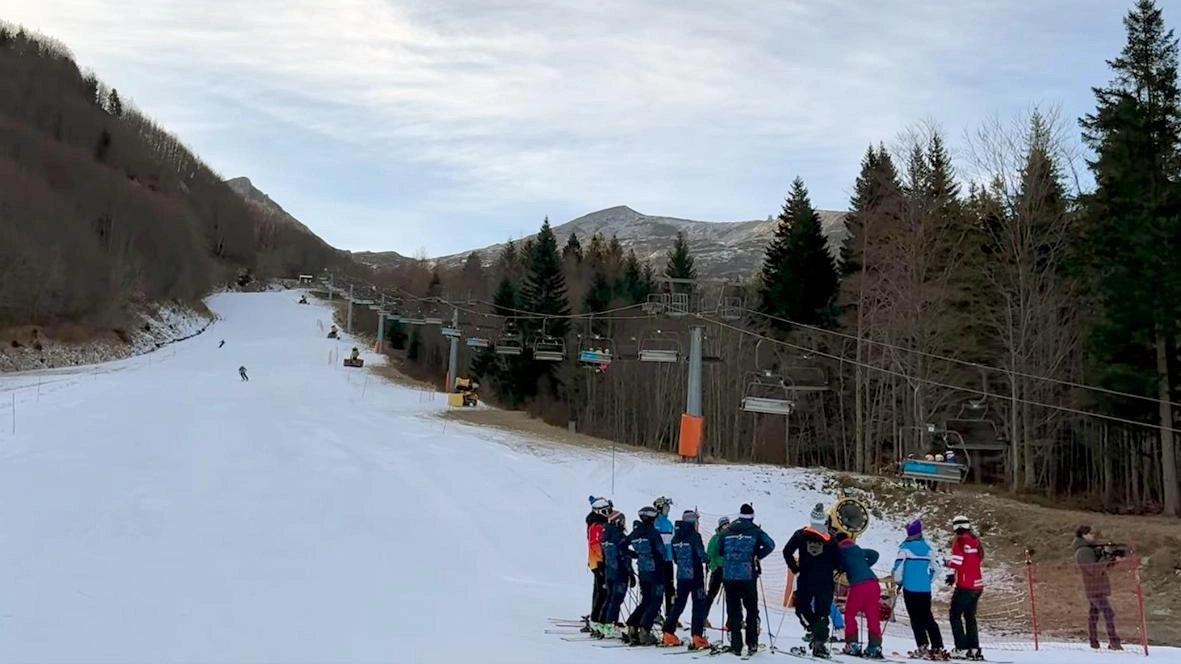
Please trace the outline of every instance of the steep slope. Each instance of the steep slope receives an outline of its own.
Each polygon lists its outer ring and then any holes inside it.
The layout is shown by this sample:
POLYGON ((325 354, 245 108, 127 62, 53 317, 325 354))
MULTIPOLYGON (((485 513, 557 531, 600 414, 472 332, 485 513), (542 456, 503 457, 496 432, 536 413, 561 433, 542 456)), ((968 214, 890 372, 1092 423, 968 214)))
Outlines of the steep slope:
POLYGON ((184 145, 91 74, 84 74, 63 45, 0 22, 0 202, 0 328, 41 325, 49 338, 66 325, 75 341, 135 323, 140 308, 174 302, 197 304, 212 288, 242 280, 245 275, 282 276, 311 271, 348 259, 302 227, 278 228, 260 206, 248 203, 184 145))
POLYGON ((315 235, 309 228, 289 213, 266 194, 255 187, 248 177, 238 177, 226 180, 226 184, 250 203, 254 204, 285 222, 309 234, 315 235))
MULTIPOLYGON (((661 265, 678 232, 686 233, 700 273, 704 277, 748 276, 758 269, 776 224, 775 220, 727 222, 711 222, 647 215, 625 206, 617 206, 588 214, 555 227, 554 232, 561 245, 573 232, 584 242, 597 232, 608 238, 616 236, 625 250, 633 249, 642 260, 661 265)), ((822 210, 820 214, 822 224, 834 253, 845 233, 843 212, 822 210)), ((356 260, 374 266, 395 266, 408 259, 394 252, 368 252, 353 254, 356 260)), ((471 250, 437 258, 441 267, 458 268, 471 250)), ((477 249, 485 263, 491 263, 503 247, 503 243, 477 249)))

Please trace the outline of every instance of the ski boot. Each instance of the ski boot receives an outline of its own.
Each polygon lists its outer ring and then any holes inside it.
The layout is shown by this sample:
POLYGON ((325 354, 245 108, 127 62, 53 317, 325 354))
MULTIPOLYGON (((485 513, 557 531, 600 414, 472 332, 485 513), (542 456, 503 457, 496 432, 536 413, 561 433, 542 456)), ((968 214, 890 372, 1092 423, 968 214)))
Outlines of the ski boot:
POLYGON ((662 635, 661 646, 668 647, 678 647, 683 645, 683 641, 673 633, 665 632, 662 635))
POLYGON ((660 642, 649 628, 645 630, 640 630, 639 635, 639 643, 634 643, 631 645, 648 646, 655 646, 660 642))
POLYGON ((826 644, 822 642, 814 642, 811 646, 810 655, 815 658, 824 659, 831 659, 832 656, 826 644))
POLYGON ((880 646, 875 645, 871 645, 864 650, 862 657, 866 659, 871 659, 880 660, 885 659, 884 655, 880 646))
POLYGON ((621 639, 626 645, 638 644, 639 639, 638 628, 634 626, 628 626, 626 631, 622 635, 621 639))
POLYGON ((985 661, 982 652, 980 648, 970 649, 967 652, 967 659, 970 661, 985 661))
POLYGON ((847 643, 842 650, 842 654, 857 657, 862 656, 862 646, 858 643, 847 643))
POLYGON ((709 650, 711 646, 710 642, 701 635, 694 635, 688 647, 689 650, 709 650))
POLYGON ((906 654, 909 659, 929 659, 929 650, 928 646, 924 645, 918 647, 914 650, 908 651, 906 654))
POLYGON ((957 648, 952 650, 949 654, 949 659, 956 660, 965 660, 968 658, 968 654, 972 651, 965 649, 961 649, 957 648))

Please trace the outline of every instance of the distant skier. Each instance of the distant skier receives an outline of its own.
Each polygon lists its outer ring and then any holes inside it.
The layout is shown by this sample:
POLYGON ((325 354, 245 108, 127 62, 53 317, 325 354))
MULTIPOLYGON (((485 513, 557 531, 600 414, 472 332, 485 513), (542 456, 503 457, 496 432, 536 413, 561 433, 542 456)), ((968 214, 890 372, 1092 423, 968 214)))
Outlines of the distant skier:
POLYGON ((902 590, 905 604, 916 643, 916 650, 909 654, 913 658, 940 660, 947 659, 940 629, 932 611, 932 582, 939 570, 932 547, 922 536, 922 520, 916 520, 906 526, 906 538, 901 544, 893 567, 893 577, 902 590))
POLYGON ((879 560, 879 553, 872 549, 864 549, 855 543, 847 532, 841 531, 836 536, 841 557, 841 567, 847 576, 849 587, 845 605, 845 641, 844 654, 872 659, 883 659, 880 595, 881 591, 880 581, 871 568, 879 560), (867 645, 863 653, 858 638, 858 615, 864 615, 868 633, 867 645))
POLYGON ((249 379, 247 373, 246 366, 239 366, 239 374, 242 381, 248 381, 249 379))
POLYGON ((637 561, 641 597, 639 602, 626 621, 628 630, 625 640, 632 645, 654 645, 658 642, 652 631, 656 616, 659 611, 664 582, 663 573, 663 541, 654 524, 658 513, 654 507, 646 506, 639 511, 640 522, 624 540, 624 546, 637 561))
POLYGON ((955 648, 950 658, 983 661, 983 656, 980 648, 976 616, 978 603, 984 587, 982 573, 983 548, 978 538, 973 534, 970 521, 966 516, 959 515, 954 518, 952 524, 955 534, 950 557, 945 564, 954 571, 947 575, 947 584, 955 586, 950 605, 949 616, 955 648))
POLYGON ((223 347, 225 344, 226 343, 224 339, 222 339, 219 344, 218 347, 219 349, 223 347))
POLYGON ((711 644, 704 637, 704 622, 710 606, 705 594, 705 570, 709 559, 697 528, 699 515, 693 510, 686 510, 675 525, 676 531, 672 540, 673 556, 676 567, 676 594, 672 611, 666 615, 663 625, 663 646, 681 646, 683 641, 675 635, 678 621, 690 597, 692 597, 691 630, 691 640, 690 649, 709 649, 711 644))
POLYGON ((731 523, 719 546, 723 561, 724 587, 726 595, 727 625, 731 640, 731 653, 742 655, 744 616, 745 610, 745 642, 750 655, 758 650, 759 615, 758 602, 757 563, 775 550, 775 542, 753 521, 754 511, 750 504, 742 504, 738 519, 731 523))
POLYGON ((629 586, 634 586, 636 581, 631 561, 623 549, 623 542, 626 537, 624 513, 613 510, 608 517, 608 522, 604 530, 601 546, 606 597, 598 634, 606 638, 617 638, 619 617, 621 606, 627 594, 629 586))
POLYGON ((660 534, 664 543, 663 553, 664 557, 663 575, 664 579, 664 610, 663 615, 667 616, 671 611, 676 592, 674 582, 674 568, 672 542, 674 531, 674 526, 668 516, 673 501, 667 497, 661 496, 652 503, 658 513, 655 523, 656 529, 660 534))
POLYGON ((806 631, 806 637, 814 657, 828 658, 829 620, 835 592, 835 573, 841 561, 835 540, 827 527, 827 519, 823 504, 817 503, 810 514, 810 525, 795 532, 784 548, 783 555, 789 568, 796 576, 795 601, 795 611, 806 631))
POLYGON ((593 573, 592 610, 582 631, 590 632, 595 630, 598 624, 603 622, 602 614, 606 599, 606 589, 603 564, 602 541, 609 514, 613 511, 611 503, 606 498, 590 496, 591 510, 586 517, 588 552, 588 567, 593 573))

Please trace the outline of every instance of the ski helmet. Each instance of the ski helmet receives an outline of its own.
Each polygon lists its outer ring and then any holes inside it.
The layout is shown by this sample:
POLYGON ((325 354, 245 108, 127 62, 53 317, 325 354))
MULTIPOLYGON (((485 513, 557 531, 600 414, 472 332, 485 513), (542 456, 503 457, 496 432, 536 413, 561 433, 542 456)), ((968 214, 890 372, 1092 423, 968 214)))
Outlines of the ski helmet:
POLYGON ((654 507, 646 506, 639 510, 638 515, 641 521, 646 522, 651 522, 657 517, 657 511, 654 507))
POLYGON ((653 505, 654 508, 659 511, 665 511, 673 505, 673 501, 667 497, 661 496, 654 500, 653 505))
POLYGON ((601 497, 596 499, 590 504, 593 512, 606 516, 612 511, 612 505, 607 499, 601 497))
POLYGON ((613 510, 608 516, 608 523, 617 523, 621 526, 623 526, 625 522, 625 516, 622 512, 617 510, 613 510))
POLYGON ((721 516, 718 520, 717 525, 718 529, 728 526, 730 523, 730 518, 727 516, 721 516))
POLYGON ((971 523, 967 516, 958 515, 953 518, 952 522, 953 530, 958 533, 958 532, 971 530, 971 523))

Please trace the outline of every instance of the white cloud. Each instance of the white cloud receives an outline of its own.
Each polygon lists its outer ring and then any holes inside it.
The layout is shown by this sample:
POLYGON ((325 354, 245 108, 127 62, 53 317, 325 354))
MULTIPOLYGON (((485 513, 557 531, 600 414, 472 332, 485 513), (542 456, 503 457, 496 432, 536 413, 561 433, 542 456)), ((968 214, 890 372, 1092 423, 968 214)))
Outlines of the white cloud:
MULTIPOLYGON (((1051 67, 1064 87, 1101 83, 1065 68, 1062 60, 1022 62, 1031 41, 1047 31, 1041 17, 1048 5, 1103 17, 1105 31, 1118 34, 1120 12, 1105 0, 1041 2, 1036 8, 1017 0, 863 3, 828 0, 638 2, 533 0, 255 0, 251 2, 156 0, 5 0, 7 16, 61 38, 103 77, 124 88, 167 127, 172 120, 210 163, 257 164, 245 175, 275 174, 274 185, 256 178, 260 186, 329 239, 348 237, 351 247, 417 249, 397 244, 409 235, 436 254, 465 248, 465 238, 439 239, 413 226, 423 219, 471 218, 482 210, 541 218, 534 204, 559 205, 575 214, 596 205, 626 203, 653 213, 753 219, 774 211, 796 173, 807 179, 820 206, 842 206, 863 148, 930 114, 953 129, 1010 104, 1024 105, 1032 92, 987 75, 1017 66, 1051 67), (327 185, 313 196, 280 175, 291 155, 232 153, 232 146, 206 151, 213 132, 247 132, 269 122, 297 128, 285 142, 314 165, 328 145, 335 159, 363 169, 393 164, 407 177, 422 172, 423 186, 361 214, 365 201, 339 199, 327 185), (332 228, 343 219, 308 217, 290 199, 324 216, 406 219, 406 229, 366 228, 372 239, 332 228), (839 174, 844 179, 811 180, 808 173, 839 174), (779 180, 776 190, 750 184, 779 180), (200 121, 199 111, 219 117, 200 121)), ((1060 23, 1056 49, 1083 44, 1095 26, 1060 23)), ((518 227, 521 218, 485 218, 491 233, 518 227)))

